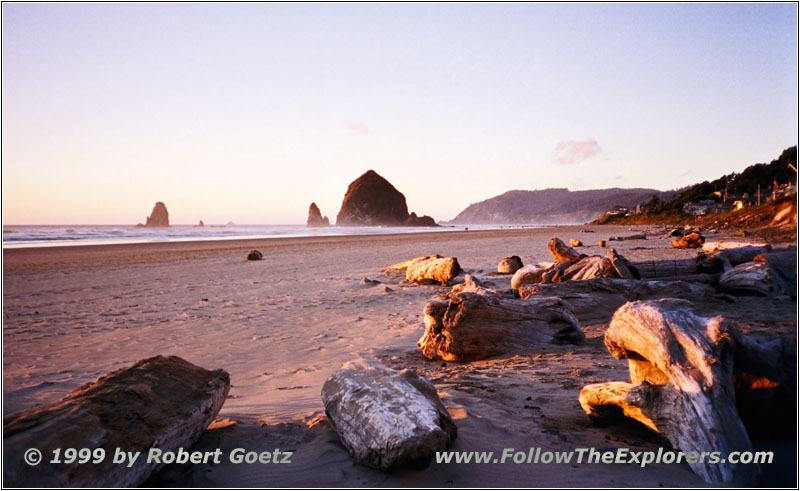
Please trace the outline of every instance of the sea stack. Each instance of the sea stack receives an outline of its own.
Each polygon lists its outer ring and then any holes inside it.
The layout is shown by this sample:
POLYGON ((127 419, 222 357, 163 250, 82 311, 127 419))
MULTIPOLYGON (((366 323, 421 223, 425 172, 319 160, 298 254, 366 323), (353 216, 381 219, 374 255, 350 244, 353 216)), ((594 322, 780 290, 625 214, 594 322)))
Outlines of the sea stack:
POLYGON ((156 202, 150 216, 148 216, 144 225, 139 224, 136 226, 155 227, 169 227, 169 215, 166 207, 164 203, 159 201, 160 202, 156 202))
POLYGON ((405 196, 390 183, 373 170, 369 170, 350 184, 344 197, 336 222, 337 226, 438 226, 432 217, 427 216, 419 217, 414 213, 409 214, 405 196))
POLYGON ((307 223, 307 227, 322 227, 330 225, 329 220, 327 216, 323 217, 320 210, 316 204, 312 202, 309 208, 307 223))

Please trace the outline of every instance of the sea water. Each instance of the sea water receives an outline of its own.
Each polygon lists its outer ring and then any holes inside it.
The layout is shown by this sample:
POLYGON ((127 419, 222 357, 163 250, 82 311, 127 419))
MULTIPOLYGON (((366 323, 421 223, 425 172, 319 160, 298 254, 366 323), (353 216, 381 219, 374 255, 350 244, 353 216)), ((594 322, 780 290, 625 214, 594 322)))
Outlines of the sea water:
POLYGON ((323 227, 315 228, 302 225, 246 225, 228 224, 199 226, 185 225, 175 225, 167 227, 140 227, 128 225, 4 225, 2 232, 3 248, 78 245, 92 245, 161 242, 173 242, 203 240, 250 239, 285 237, 303 237, 349 235, 371 235, 407 233, 438 232, 460 230, 481 230, 538 227, 540 225, 446 225, 439 227, 323 227))

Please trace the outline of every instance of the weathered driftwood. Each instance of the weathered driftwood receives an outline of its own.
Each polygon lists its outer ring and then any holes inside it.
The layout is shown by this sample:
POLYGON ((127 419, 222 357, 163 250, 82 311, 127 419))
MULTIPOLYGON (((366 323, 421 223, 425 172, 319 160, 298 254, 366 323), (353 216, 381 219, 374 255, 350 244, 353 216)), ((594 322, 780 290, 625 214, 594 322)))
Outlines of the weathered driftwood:
POLYGON ((441 359, 449 361, 471 361, 509 353, 548 343, 562 344, 567 343, 577 344, 583 342, 585 338, 569 304, 557 298, 537 298, 528 301, 503 298, 495 295, 469 292, 452 292, 443 300, 433 300, 424 307, 426 331, 416 344, 428 359, 441 359))
POLYGON ((522 299, 527 299, 552 296, 560 298, 571 305, 577 318, 582 325, 605 323, 609 322, 614 312, 628 301, 667 298, 679 298, 698 301, 712 301, 716 290, 709 285, 679 281, 653 281, 606 278, 548 284, 524 285, 519 288, 519 294, 522 299))
POLYGON ((247 253, 246 258, 248 260, 261 260, 263 256, 261 252, 257 250, 252 250, 247 253))
POLYGON ((456 437, 457 429, 432 384, 411 370, 397 371, 359 361, 347 363, 324 382, 321 395, 327 416, 355 463, 384 470, 400 466, 420 466, 427 465, 436 452, 444 450, 456 437))
POLYGON ((697 248, 701 247, 704 241, 704 237, 700 233, 694 232, 671 241, 670 243, 673 248, 697 248))
POLYGON ((548 243, 548 248, 551 254, 557 262, 572 261, 578 260, 582 255, 570 247, 565 244, 560 239, 553 237, 548 243))
POLYGON ((584 245, 583 244, 580 240, 574 239, 570 238, 572 239, 569 239, 569 245, 572 247, 581 247, 584 245))
POLYGON ((497 272, 503 274, 513 274, 524 266, 519 256, 514 256, 506 257, 500 261, 497 268, 497 272))
POLYGON ((787 253, 769 253, 756 256, 754 261, 737 265, 724 272, 719 279, 719 287, 722 291, 735 294, 755 294, 765 296, 774 294, 796 296, 796 286, 797 282, 796 269, 796 257, 793 252, 787 253))
POLYGON ((649 260, 630 263, 637 271, 642 279, 670 279, 674 277, 680 276, 684 277, 699 274, 717 274, 722 272, 724 268, 724 257, 712 256, 701 253, 694 258, 690 258, 673 260, 649 260))
POLYGON ((607 256, 620 278, 627 279, 639 279, 640 276, 636 268, 613 248, 609 248, 607 251, 607 256))
POLYGON ((639 234, 635 234, 627 236, 622 236, 610 237, 609 236, 608 241, 615 241, 638 240, 646 240, 646 235, 645 233, 641 233, 639 234))
POLYGON ((3 421, 4 485, 14 487, 74 487, 117 488, 138 486, 163 465, 156 462, 147 463, 147 454, 150 448, 176 452, 180 447, 187 449, 195 443, 222 407, 230 387, 229 374, 223 370, 208 371, 177 357, 156 356, 139 362, 128 368, 115 371, 92 383, 82 386, 60 401, 5 416, 3 421), (57 449, 105 448, 105 457, 101 463, 49 464, 53 451, 57 449), (127 452, 142 452, 132 466, 113 464, 113 453, 117 447, 127 452), (26 464, 22 456, 31 448, 39 449, 43 456, 42 462, 35 466, 26 464))
POLYGON ((451 293, 468 292, 483 294, 500 295, 497 291, 488 287, 485 283, 476 278, 471 275, 465 275, 463 283, 455 285, 451 288, 451 293))
MULTIPOLYGON (((673 446, 685 452, 719 452, 724 456, 733 451, 752 451, 751 442, 736 409, 732 380, 733 364, 733 349, 721 317, 711 318, 698 317, 691 312, 691 304, 685 300, 664 299, 626 304, 615 313, 605 336, 606 346, 616 358, 628 358, 631 383, 617 382, 590 385, 583 388, 580 395, 580 404, 591 417, 602 418, 608 414, 608 406, 619 406, 627 414, 666 437, 673 446)), ((713 463, 707 459, 688 465, 708 483, 726 482, 738 475, 746 480, 753 479, 758 467, 751 465, 736 465, 728 461, 713 463)))
POLYGON ((525 284, 530 284, 542 282, 542 275, 553 265, 529 264, 516 271, 511 280, 511 288, 516 291, 521 286, 525 284))
POLYGON ((724 255, 732 265, 736 265, 753 261, 754 257, 759 254, 771 252, 772 248, 769 244, 765 244, 736 242, 720 242, 705 242, 702 248, 704 253, 716 255, 724 255))
POLYGON ((554 283, 567 281, 582 280, 594 278, 613 278, 619 276, 609 258, 598 256, 585 256, 576 261, 561 262, 554 265, 542 274, 542 283, 554 283))

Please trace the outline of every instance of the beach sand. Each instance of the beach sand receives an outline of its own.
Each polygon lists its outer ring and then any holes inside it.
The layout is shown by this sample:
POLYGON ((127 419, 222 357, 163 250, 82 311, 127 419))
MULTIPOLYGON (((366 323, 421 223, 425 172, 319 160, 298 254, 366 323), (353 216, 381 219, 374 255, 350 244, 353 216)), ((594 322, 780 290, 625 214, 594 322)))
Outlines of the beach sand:
MULTIPOLYGON (((604 326, 583 326, 589 341, 581 346, 548 346, 505 357, 470 363, 428 362, 414 345, 423 332, 423 307, 432 297, 446 293, 450 288, 405 284, 380 272, 386 266, 422 255, 456 256, 465 271, 507 289, 511 277, 490 275, 504 256, 519 255, 525 264, 552 260, 546 248, 550 237, 582 239, 586 254, 604 254, 597 240, 644 231, 647 227, 578 226, 543 229, 439 232, 434 233, 13 249, 4 250, 3 415, 62 398, 73 389, 118 368, 157 354, 176 355, 208 369, 223 368, 231 374, 232 390, 220 414, 223 419, 197 442, 196 449, 294 450, 292 464, 208 465, 169 465, 147 483, 154 486, 349 486, 439 487, 500 486, 666 487, 706 485, 684 464, 638 466, 588 464, 431 464, 427 469, 380 472, 354 465, 325 419, 319 391, 325 379, 344 362, 354 358, 378 359, 394 368, 412 368, 432 380, 459 427, 459 436, 450 450, 501 451, 508 446, 524 451, 531 447, 559 451, 582 447, 609 449, 625 446, 637 451, 669 445, 635 422, 602 428, 594 426, 578 405, 578 393, 584 384, 628 379, 627 362, 614 359, 603 346, 604 326), (265 255, 262 261, 245 261, 246 251, 256 248, 265 255), (382 282, 374 285, 360 284, 364 277, 382 282)), ((783 300, 748 298, 718 307, 732 313, 747 331, 796 332, 796 303, 783 300)), ((696 251, 671 249, 666 238, 651 237, 647 240, 610 243, 631 261, 658 258, 694 257, 696 251)), ((786 442, 753 442, 776 450, 776 463, 765 469, 765 483, 794 485, 796 459, 794 434, 786 442)), ((705 305, 702 314, 716 314, 716 306, 705 305)), ((711 233, 709 240, 724 239, 711 233)))

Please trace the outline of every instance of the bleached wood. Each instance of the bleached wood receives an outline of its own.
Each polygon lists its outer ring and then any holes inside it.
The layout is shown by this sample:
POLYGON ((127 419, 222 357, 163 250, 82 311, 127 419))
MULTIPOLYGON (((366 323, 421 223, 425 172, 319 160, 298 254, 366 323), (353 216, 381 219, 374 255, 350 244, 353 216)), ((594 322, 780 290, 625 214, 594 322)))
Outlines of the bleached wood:
MULTIPOLYGON (((605 336, 605 343, 610 352, 619 359, 628 358, 631 378, 630 386, 615 383, 586 386, 582 391, 580 401, 587 413, 596 417, 604 413, 598 406, 620 405, 627 414, 636 417, 632 406, 641 412, 639 420, 667 438, 673 446, 685 452, 719 452, 724 456, 733 451, 752 451, 751 442, 736 409, 732 380, 733 364, 733 347, 722 317, 708 318, 696 316, 691 309, 691 303, 683 300, 663 299, 627 303, 615 313, 605 336)), ((688 465, 708 483, 729 482, 736 474, 746 480, 753 480, 758 468, 753 465, 736 465, 728 461, 712 463, 707 460, 688 465)))
POLYGON ((147 463, 146 454, 151 447, 165 451, 176 451, 181 447, 187 449, 195 443, 221 409, 230 388, 230 377, 224 370, 208 371, 177 357, 156 356, 139 362, 128 368, 118 370, 77 389, 60 401, 5 416, 3 421, 4 485, 12 487, 77 487, 110 488, 133 487, 141 484, 164 464, 147 463), (62 457, 66 448, 106 449, 105 459, 99 464, 49 464, 55 448, 62 448, 62 457), (117 447, 129 452, 143 452, 131 467, 112 463, 113 452, 117 447), (38 466, 30 466, 23 461, 23 453, 33 447, 42 452, 44 459, 38 466))
POLYGON ((394 371, 381 366, 371 365, 359 360, 347 363, 324 382, 321 395, 326 414, 355 463, 383 470, 404 466, 422 466, 428 464, 437 451, 442 451, 456 438, 457 429, 432 384, 411 370, 394 371))

